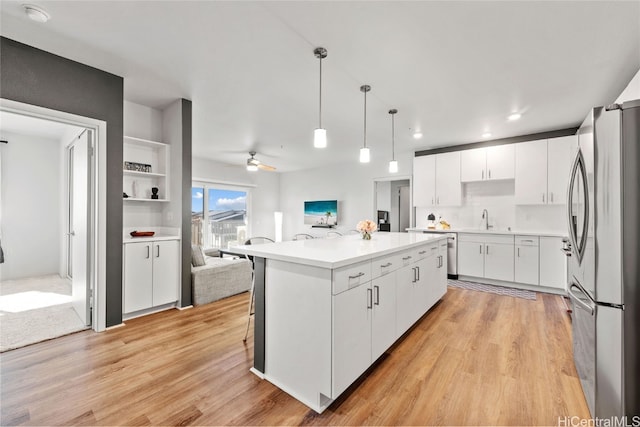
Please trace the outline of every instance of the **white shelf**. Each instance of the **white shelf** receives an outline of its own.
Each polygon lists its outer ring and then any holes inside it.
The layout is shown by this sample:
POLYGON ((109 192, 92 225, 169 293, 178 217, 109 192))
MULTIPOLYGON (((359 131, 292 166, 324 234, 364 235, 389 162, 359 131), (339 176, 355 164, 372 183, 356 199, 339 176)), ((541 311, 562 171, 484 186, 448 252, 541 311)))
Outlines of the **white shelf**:
POLYGON ((139 198, 130 197, 126 198, 123 198, 124 201, 128 201, 145 202, 168 202, 171 200, 167 199, 155 199, 139 198))
POLYGON ((163 147, 167 145, 168 144, 160 142, 134 137, 128 136, 124 136, 124 139, 127 140, 127 143, 150 147, 163 147))
POLYGON ((139 171, 127 170, 126 169, 122 171, 124 175, 128 175, 142 177, 150 177, 148 178, 157 177, 162 178, 166 177, 166 174, 160 173, 143 172, 139 171))

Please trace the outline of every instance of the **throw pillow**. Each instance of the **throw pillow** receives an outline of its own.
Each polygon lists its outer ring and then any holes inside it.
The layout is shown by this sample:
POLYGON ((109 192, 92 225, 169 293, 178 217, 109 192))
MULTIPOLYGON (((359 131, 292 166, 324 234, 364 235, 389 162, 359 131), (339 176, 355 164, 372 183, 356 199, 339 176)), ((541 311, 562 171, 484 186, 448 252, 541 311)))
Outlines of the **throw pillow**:
POLYGON ((192 264, 194 267, 203 266, 205 265, 205 260, 203 251, 200 245, 192 245, 192 264))

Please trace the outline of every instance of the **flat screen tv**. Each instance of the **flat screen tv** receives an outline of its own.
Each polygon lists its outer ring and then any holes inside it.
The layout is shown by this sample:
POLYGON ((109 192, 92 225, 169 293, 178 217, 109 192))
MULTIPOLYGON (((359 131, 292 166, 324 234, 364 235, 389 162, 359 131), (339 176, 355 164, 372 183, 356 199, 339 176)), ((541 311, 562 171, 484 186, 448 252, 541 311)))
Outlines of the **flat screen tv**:
POLYGON ((337 200, 326 200, 322 201, 304 201, 304 224, 320 226, 328 226, 326 227, 337 225, 338 221, 338 204, 337 200))

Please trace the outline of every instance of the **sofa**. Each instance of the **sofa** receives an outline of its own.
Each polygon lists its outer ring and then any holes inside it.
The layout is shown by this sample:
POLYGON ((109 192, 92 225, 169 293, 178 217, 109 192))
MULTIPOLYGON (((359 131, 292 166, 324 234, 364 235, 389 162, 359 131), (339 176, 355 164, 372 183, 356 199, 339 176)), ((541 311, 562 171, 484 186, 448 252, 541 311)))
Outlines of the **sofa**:
POLYGON ((223 258, 216 256, 207 256, 215 254, 208 252, 206 256, 199 247, 192 247, 193 252, 191 274, 193 304, 198 305, 205 304, 243 292, 250 290, 252 279, 252 266, 250 261, 244 258, 223 258), (200 250, 200 254, 196 253, 200 250))

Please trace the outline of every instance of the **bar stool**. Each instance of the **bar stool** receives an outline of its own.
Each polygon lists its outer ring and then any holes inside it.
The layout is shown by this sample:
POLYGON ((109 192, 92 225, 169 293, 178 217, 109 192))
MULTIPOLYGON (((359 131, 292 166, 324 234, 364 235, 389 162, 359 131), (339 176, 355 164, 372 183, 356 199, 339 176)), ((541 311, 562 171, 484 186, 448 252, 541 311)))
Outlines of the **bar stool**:
POLYGON ((315 237, 309 234, 303 233, 299 233, 295 235, 294 236, 293 240, 301 240, 314 239, 315 237))
MULTIPOLYGON (((247 323, 245 334, 243 341, 246 342, 248 335, 251 317, 254 313, 253 309, 255 297, 255 269, 254 260, 253 256, 246 255, 248 260, 252 263, 252 280, 250 292, 250 303, 249 303, 247 323)), ((274 240, 266 237, 252 237, 245 241, 244 245, 252 245, 268 243, 274 243, 274 240)))

